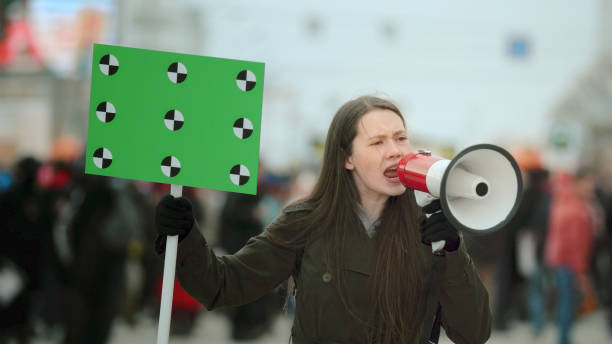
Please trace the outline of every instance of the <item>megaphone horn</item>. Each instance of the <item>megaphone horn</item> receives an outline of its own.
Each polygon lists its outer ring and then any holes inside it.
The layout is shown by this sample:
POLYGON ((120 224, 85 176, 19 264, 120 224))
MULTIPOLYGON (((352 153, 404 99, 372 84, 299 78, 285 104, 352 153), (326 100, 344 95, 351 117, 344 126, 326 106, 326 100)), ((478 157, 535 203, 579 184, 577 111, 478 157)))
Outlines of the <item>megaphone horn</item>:
POLYGON ((522 192, 522 179, 518 165, 511 155, 501 147, 489 144, 478 144, 465 149, 451 160, 445 159, 431 155, 430 151, 420 151, 406 155, 399 161, 397 169, 400 181, 405 187, 424 192, 440 199, 442 208, 446 216, 453 225, 460 229, 476 232, 492 231, 503 227, 514 215, 518 208, 522 192))

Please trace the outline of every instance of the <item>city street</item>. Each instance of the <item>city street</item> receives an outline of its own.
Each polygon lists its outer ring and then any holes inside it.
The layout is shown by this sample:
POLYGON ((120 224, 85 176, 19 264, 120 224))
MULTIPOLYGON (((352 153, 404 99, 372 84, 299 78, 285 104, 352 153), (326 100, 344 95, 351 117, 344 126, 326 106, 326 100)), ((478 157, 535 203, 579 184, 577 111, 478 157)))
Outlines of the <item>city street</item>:
MULTIPOLYGON (((486 339, 490 309, 494 327, 487 344, 560 344, 558 317, 568 344, 612 344, 612 73, 612 0, 375 1, 53 0, 0 0, 0 301, 0 344, 156 344, 162 290, 174 312, 169 344, 290 344, 293 315, 279 314, 286 292, 294 290, 291 311, 301 310, 295 326, 318 343, 346 343, 353 337, 364 341, 402 343, 420 335, 419 328, 439 302, 453 339, 461 344, 486 339), (214 307, 242 305, 264 295, 259 301, 241 310, 214 307), (537 316, 538 334, 526 319, 537 316)), ((442 328, 439 344, 453 344, 442 328)))
MULTIPOLYGON (((198 320, 198 324, 191 337, 171 337, 170 343, 175 344, 214 343, 219 344, 236 343, 229 338, 229 325, 224 317, 211 313, 204 313, 198 320)), ((542 344, 556 344, 556 328, 550 322, 540 337, 534 337, 526 323, 515 323, 510 330, 503 332, 494 332, 487 343, 494 344, 535 343, 542 344)), ((605 323, 605 316, 603 312, 598 311, 580 319, 574 330, 573 337, 575 343, 606 344, 611 342, 612 338, 607 331, 605 323)), ((144 319, 134 328, 130 328, 124 323, 118 323, 114 330, 111 343, 116 344, 126 344, 155 343, 156 337, 156 324, 148 319, 144 319)), ((256 341, 242 342, 255 344, 272 343, 288 343, 291 321, 284 317, 279 317, 274 326, 272 333, 256 341)), ((441 344, 453 343, 447 338, 443 337, 440 341, 441 344)))

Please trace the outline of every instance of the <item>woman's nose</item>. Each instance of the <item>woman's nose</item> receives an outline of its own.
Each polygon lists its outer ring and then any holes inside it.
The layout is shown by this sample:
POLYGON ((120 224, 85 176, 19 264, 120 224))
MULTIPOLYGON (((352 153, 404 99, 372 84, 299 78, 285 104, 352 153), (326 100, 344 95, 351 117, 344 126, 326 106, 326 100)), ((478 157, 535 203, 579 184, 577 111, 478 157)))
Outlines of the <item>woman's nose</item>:
POLYGON ((402 153, 401 149, 400 148, 397 143, 393 142, 391 142, 387 154, 389 158, 392 158, 401 157, 402 153))

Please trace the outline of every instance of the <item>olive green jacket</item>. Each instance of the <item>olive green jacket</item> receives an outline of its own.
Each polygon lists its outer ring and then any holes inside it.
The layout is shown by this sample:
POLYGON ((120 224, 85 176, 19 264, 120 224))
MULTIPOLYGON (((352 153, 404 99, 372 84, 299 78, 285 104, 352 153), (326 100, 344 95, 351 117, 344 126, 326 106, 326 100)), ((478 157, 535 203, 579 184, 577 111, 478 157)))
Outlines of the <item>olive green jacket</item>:
MULTIPOLYGON (((237 306, 253 301, 279 285, 293 274, 296 267, 296 251, 275 245, 266 232, 250 239, 240 251, 232 255, 216 256, 198 230, 194 228, 179 244, 177 256, 176 274, 181 286, 209 310, 224 306, 237 306)), ((296 313, 292 330, 292 343, 365 343, 363 324, 347 312, 332 283, 334 276, 325 268, 322 240, 314 240, 305 247, 297 282, 296 313)), ((490 335, 491 318, 487 291, 481 282, 472 262, 463 245, 457 251, 448 253, 443 257, 444 263, 439 290, 439 302, 442 308, 442 324, 449 338, 456 343, 484 343, 490 335)), ((347 257, 346 285, 348 298, 362 320, 367 318, 369 294, 366 286, 372 269, 373 241, 366 235, 364 230, 356 231, 348 246, 352 248, 347 257)), ((431 293, 425 293, 422 300, 414 300, 422 303, 431 293)), ((431 257, 431 247, 423 245, 431 257)), ((431 282, 432 275, 423 277, 431 282)), ((430 309, 427 314, 436 314, 430 309)), ((292 216, 289 212, 281 216, 292 216)), ((420 315, 424 318, 426 312, 420 315)))

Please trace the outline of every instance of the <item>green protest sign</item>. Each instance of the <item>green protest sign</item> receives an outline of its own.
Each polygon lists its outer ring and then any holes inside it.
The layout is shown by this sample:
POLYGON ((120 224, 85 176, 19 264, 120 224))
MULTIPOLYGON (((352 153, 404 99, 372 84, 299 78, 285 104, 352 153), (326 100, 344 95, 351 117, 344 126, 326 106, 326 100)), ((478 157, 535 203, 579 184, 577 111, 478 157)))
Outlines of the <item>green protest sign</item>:
POLYGON ((264 72, 264 63, 208 57, 106 45, 94 44, 85 173, 92 174, 253 194, 257 192, 257 181, 264 72))

